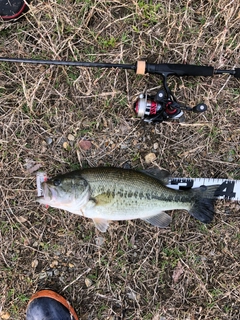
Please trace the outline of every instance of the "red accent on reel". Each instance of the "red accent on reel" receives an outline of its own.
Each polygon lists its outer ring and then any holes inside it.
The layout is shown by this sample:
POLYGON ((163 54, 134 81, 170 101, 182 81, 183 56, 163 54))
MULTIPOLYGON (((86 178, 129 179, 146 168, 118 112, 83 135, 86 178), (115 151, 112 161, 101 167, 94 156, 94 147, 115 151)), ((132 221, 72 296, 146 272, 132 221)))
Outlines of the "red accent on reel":
POLYGON ((171 108, 171 102, 168 102, 166 106, 166 110, 165 110, 167 114, 172 115, 174 114, 179 110, 175 108, 171 108))
POLYGON ((155 101, 151 101, 150 106, 150 115, 155 114, 156 114, 157 110, 157 103, 155 101))
POLYGON ((137 101, 135 105, 135 111, 138 115, 139 107, 139 102, 137 101))

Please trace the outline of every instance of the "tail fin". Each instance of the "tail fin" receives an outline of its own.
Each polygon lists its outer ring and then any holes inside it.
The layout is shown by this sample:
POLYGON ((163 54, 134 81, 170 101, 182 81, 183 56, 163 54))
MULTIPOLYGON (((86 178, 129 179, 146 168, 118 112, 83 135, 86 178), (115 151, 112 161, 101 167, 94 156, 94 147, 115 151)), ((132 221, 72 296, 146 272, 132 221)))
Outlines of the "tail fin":
POLYGON ((213 219, 215 213, 214 210, 214 205, 216 197, 215 195, 217 188, 218 190, 219 185, 213 185, 209 186, 202 186, 196 189, 192 189, 196 196, 196 199, 192 207, 190 208, 189 213, 194 217, 200 221, 204 223, 210 223, 213 219))

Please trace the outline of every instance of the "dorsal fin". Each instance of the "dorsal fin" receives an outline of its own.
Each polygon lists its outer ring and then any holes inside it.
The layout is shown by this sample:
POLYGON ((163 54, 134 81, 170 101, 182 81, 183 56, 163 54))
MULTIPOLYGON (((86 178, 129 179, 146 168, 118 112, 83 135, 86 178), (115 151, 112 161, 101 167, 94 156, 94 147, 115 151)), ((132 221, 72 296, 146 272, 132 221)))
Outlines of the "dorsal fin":
POLYGON ((167 185, 169 181, 169 179, 170 173, 166 170, 161 169, 157 168, 151 168, 147 169, 141 170, 141 172, 149 176, 154 177, 154 178, 159 180, 162 184, 167 185))

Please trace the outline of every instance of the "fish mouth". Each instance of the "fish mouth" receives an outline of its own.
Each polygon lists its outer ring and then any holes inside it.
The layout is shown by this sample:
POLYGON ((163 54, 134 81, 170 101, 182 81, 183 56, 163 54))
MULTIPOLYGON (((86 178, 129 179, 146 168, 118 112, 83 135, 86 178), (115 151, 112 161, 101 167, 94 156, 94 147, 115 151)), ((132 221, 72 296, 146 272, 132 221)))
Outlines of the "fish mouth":
POLYGON ((48 183, 44 182, 41 185, 41 195, 36 197, 36 201, 42 204, 50 204, 56 201, 57 199, 57 193, 55 189, 47 184, 48 183))

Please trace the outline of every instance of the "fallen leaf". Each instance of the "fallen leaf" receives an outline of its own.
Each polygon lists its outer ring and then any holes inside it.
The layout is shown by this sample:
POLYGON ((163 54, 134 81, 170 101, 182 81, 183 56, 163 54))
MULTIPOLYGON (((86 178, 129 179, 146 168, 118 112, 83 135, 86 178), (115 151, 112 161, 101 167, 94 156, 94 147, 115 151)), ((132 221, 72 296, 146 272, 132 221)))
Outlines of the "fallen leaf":
POLYGON ((58 261, 56 260, 52 261, 52 263, 50 265, 51 268, 53 268, 57 266, 58 265, 58 261))
POLYGON ((74 141, 75 139, 75 137, 71 134, 68 135, 68 140, 70 141, 74 141))
POLYGON ((156 160, 156 155, 154 153, 150 153, 145 156, 145 161, 147 164, 151 164, 152 162, 156 160))
POLYGON ((68 142, 64 142, 63 144, 63 148, 66 150, 69 150, 70 146, 68 142))
POLYGON ((173 272, 172 278, 174 283, 176 284, 179 280, 181 276, 184 272, 184 269, 180 261, 178 261, 178 263, 176 267, 173 272))
POLYGON ((22 216, 18 216, 20 217, 16 217, 17 221, 21 223, 23 223, 27 221, 27 219, 22 216))
POLYGON ((34 260, 33 260, 31 264, 32 268, 36 268, 38 264, 38 260, 36 259, 34 260))
POLYGON ((41 153, 45 153, 47 150, 47 142, 46 141, 42 141, 41 145, 42 143, 41 153))
POLYGON ((0 314, 1 319, 6 320, 10 318, 10 314, 7 312, 2 311, 0 314))
POLYGON ((91 142, 92 141, 86 140, 80 140, 79 142, 79 146, 82 150, 86 151, 90 149, 92 145, 91 142))
POLYGON ((32 168, 28 170, 30 172, 28 173, 33 173, 41 168, 43 166, 41 164, 37 164, 32 167, 32 168))
POLYGON ((38 242, 36 241, 31 245, 34 247, 38 247, 38 242))
POLYGON ((85 283, 87 287, 90 287, 92 284, 92 280, 88 278, 85 278, 85 283))
POLYGON ((24 164, 26 168, 27 172, 31 173, 30 174, 38 170, 40 170, 38 169, 42 167, 42 165, 40 164, 35 162, 34 160, 26 158, 28 159, 25 160, 25 164, 24 164))

